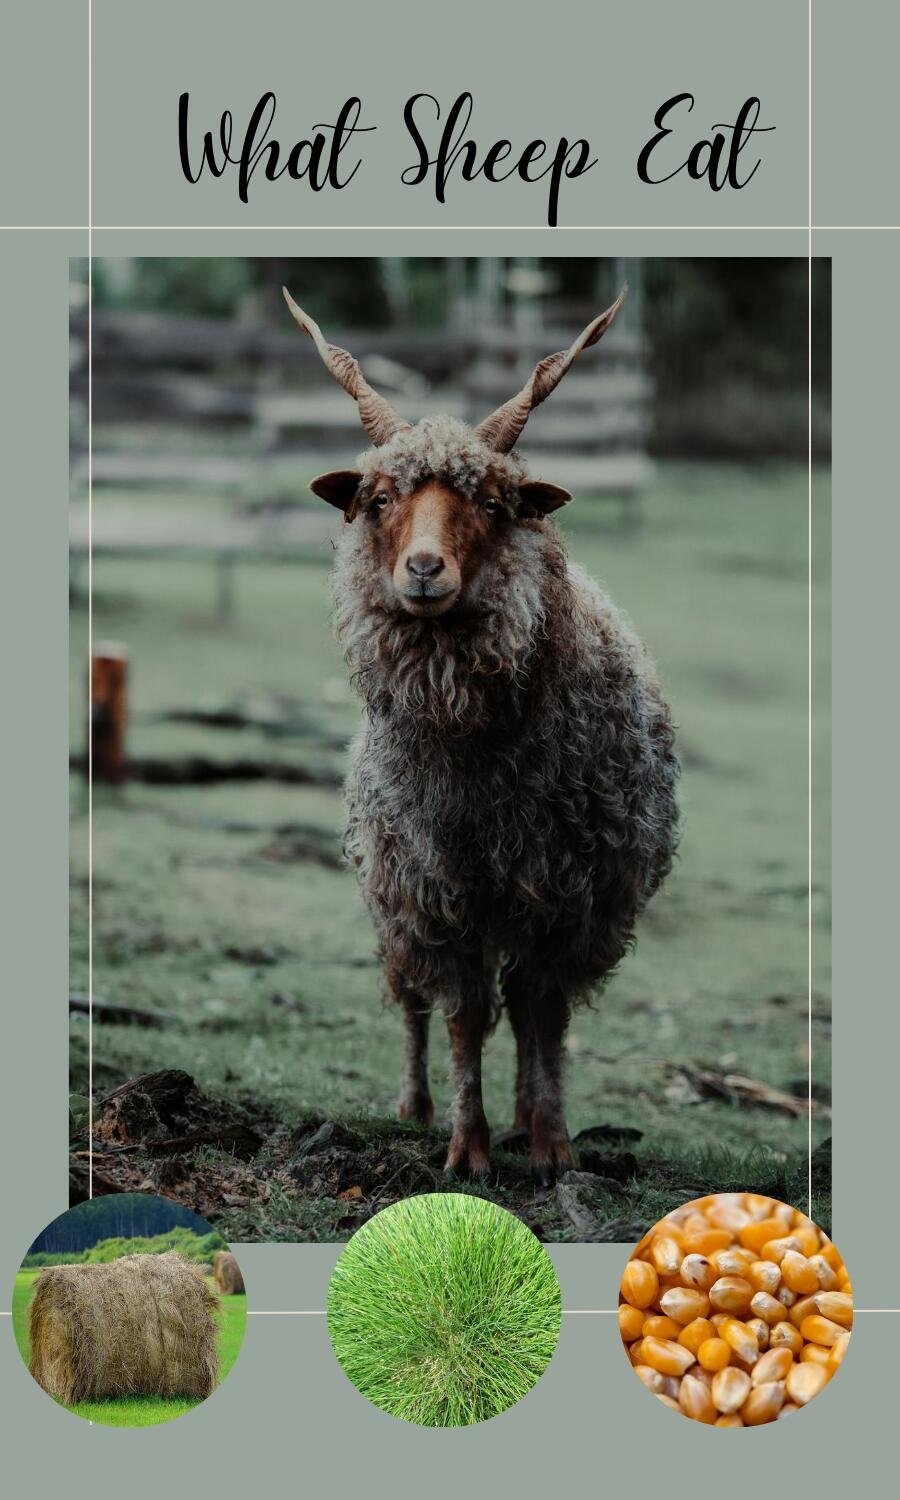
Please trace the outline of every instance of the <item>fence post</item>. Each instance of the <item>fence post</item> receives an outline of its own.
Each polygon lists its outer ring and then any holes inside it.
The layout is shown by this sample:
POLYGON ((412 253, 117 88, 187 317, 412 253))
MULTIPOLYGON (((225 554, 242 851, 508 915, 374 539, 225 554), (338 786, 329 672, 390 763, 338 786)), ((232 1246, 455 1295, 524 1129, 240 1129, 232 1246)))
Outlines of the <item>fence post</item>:
POLYGON ((125 647, 113 643, 100 643, 95 650, 91 662, 90 704, 93 778, 117 784, 124 780, 126 768, 127 692, 128 658, 125 647))

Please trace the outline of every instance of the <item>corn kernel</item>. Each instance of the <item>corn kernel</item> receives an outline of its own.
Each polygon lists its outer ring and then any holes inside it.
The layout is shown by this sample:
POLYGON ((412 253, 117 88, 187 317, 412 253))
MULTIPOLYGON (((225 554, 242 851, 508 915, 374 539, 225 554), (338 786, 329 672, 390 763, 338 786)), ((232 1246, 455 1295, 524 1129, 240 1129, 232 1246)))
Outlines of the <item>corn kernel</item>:
POLYGON ((626 1267, 621 1281, 621 1294, 625 1301, 633 1306, 643 1309, 649 1307, 656 1297, 659 1289, 659 1279, 655 1268, 647 1262, 640 1260, 631 1260, 626 1267))
POLYGON ((803 1348, 803 1339, 798 1329, 792 1324, 783 1320, 771 1329, 769 1344, 770 1349, 781 1347, 788 1347, 796 1358, 803 1348))
POLYGON ((848 1349, 851 1335, 849 1331, 845 1331, 832 1347, 829 1353, 829 1366, 833 1371, 842 1362, 848 1349))
POLYGON ((696 1254, 690 1254, 685 1256, 681 1263, 679 1272, 682 1282, 687 1286, 702 1292, 708 1291, 709 1287, 715 1279, 715 1271, 710 1261, 703 1256, 696 1254))
POLYGON ((779 1236, 770 1239, 760 1247, 760 1258, 765 1259, 781 1264, 785 1255, 791 1251, 800 1252, 800 1239, 792 1236, 779 1236))
POLYGON ((694 1354, 676 1342, 651 1338, 642 1338, 642 1361, 663 1374, 670 1375, 683 1375, 694 1362, 694 1354))
POLYGON ((697 1352, 697 1360, 701 1367, 707 1371, 720 1372, 730 1363, 732 1354, 730 1347, 725 1341, 719 1338, 709 1338, 701 1344, 697 1352))
POLYGON ((653 1314, 645 1318, 642 1329, 642 1335, 671 1340, 677 1340, 682 1330, 681 1326, 670 1317, 659 1314, 653 1314))
POLYGON ((741 1409, 741 1414, 746 1426, 758 1425, 774 1420, 778 1415, 785 1399, 785 1384, 780 1382, 769 1382, 752 1388, 741 1409))
POLYGON ((659 1299, 659 1304, 664 1313, 680 1325, 684 1326, 698 1318, 706 1317, 710 1309, 710 1300, 705 1293, 682 1287, 673 1287, 665 1292, 659 1299))
POLYGON ((654 1394, 661 1392, 664 1388, 665 1377, 658 1371, 644 1364, 636 1364, 634 1368, 635 1373, 645 1386, 654 1394))
POLYGON ((808 1343, 803 1346, 799 1358, 801 1362, 809 1362, 827 1365, 830 1359, 831 1349, 824 1346, 812 1343, 808 1343))
POLYGON ((759 1317, 748 1319, 746 1325, 749 1331, 753 1334, 757 1341, 760 1352, 768 1349, 770 1329, 769 1324, 759 1317))
POLYGON ((839 1325, 820 1315, 816 1314, 803 1320, 800 1326, 801 1335, 805 1340, 822 1345, 832 1346, 844 1331, 839 1325))
POLYGON ((718 1414, 709 1390, 705 1383, 687 1373, 681 1381, 678 1396, 679 1405, 685 1414, 692 1419, 710 1425, 714 1423, 718 1414))
POLYGON ((754 1293, 751 1284, 740 1276, 721 1276, 712 1286, 709 1293, 709 1303, 715 1310, 733 1313, 742 1313, 749 1310, 754 1293))
POLYGON ((818 1313, 818 1301, 815 1295, 797 1300, 789 1310, 788 1315, 789 1320, 795 1327, 800 1328, 805 1318, 818 1313))
POLYGON ((825 1292, 821 1291, 815 1296, 818 1312, 831 1321, 840 1325, 845 1328, 851 1328, 853 1319, 853 1306, 852 1297, 842 1292, 825 1292))
POLYGON ((727 1248, 731 1242, 731 1235, 728 1230, 705 1227, 686 1234, 684 1242, 684 1249, 686 1254, 697 1254, 707 1257, 717 1250, 727 1248))
POLYGON ((730 1366, 720 1370, 713 1378, 711 1390, 712 1403, 720 1413, 733 1413, 742 1408, 751 1390, 750 1375, 730 1366))
POLYGON ((805 1255, 794 1251, 787 1251, 781 1262, 782 1280, 790 1289, 802 1295, 808 1295, 819 1290, 819 1284, 816 1269, 805 1255))
POLYGON ((786 1378, 785 1387, 789 1398, 799 1406, 804 1405, 823 1389, 829 1378, 829 1373, 825 1367, 815 1363, 794 1363, 786 1378))
POLYGON ((683 1257, 682 1251, 678 1243, 670 1236, 663 1236, 654 1240, 651 1249, 650 1258, 660 1276, 677 1274, 679 1270, 683 1257))
POLYGON ((618 1317, 620 1333, 624 1341, 629 1343, 641 1336, 645 1315, 644 1311, 626 1303, 622 1303, 618 1310, 618 1317))
POLYGON ((656 1399, 671 1409, 680 1413, 681 1409, 677 1401, 671 1397, 663 1393, 657 1393, 656 1399))
POLYGON ((718 1418, 714 1424, 718 1427, 744 1427, 743 1419, 736 1413, 729 1413, 718 1418))
POLYGON ((729 1247, 728 1249, 717 1251, 710 1257, 710 1261, 718 1276, 738 1276, 745 1277, 748 1270, 754 1259, 752 1252, 736 1247, 729 1247))
POLYGON ((752 1362, 758 1357, 759 1349, 757 1341, 741 1321, 733 1317, 727 1317, 719 1329, 719 1335, 731 1348, 739 1358, 752 1362))
POLYGON ((761 1291, 754 1294, 750 1303, 751 1311, 759 1318, 763 1319, 768 1325, 773 1326, 784 1319, 785 1309, 780 1301, 766 1292, 761 1291))
POLYGON ((746 1277, 757 1290, 773 1295, 779 1286, 781 1278, 780 1268, 774 1261, 754 1260, 746 1273, 746 1277))
POLYGON ((771 1382, 776 1382, 784 1380, 793 1363, 793 1356, 791 1350, 785 1347, 774 1348, 761 1355, 755 1365, 750 1378, 754 1386, 771 1382))
POLYGON ((837 1274, 821 1253, 809 1256, 810 1262, 816 1269, 820 1290, 827 1291, 833 1291, 839 1289, 839 1280, 837 1274))
POLYGON ((702 1343, 714 1337, 715 1331, 713 1324, 706 1318, 697 1318, 679 1330, 676 1341, 696 1355, 702 1343))

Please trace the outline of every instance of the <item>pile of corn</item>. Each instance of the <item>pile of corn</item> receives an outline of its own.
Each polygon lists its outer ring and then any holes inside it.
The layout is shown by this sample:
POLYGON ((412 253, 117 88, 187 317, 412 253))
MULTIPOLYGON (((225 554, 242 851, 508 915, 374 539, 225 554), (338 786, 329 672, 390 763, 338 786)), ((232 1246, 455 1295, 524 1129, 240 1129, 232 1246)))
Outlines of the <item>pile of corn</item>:
POLYGON ((638 1377, 662 1403, 699 1422, 722 1427, 756 1426, 797 1411, 822 1390, 844 1358, 849 1343, 853 1312, 852 1288, 843 1263, 832 1242, 802 1213, 763 1195, 725 1193, 690 1202, 660 1221, 638 1245, 620 1281, 619 1331, 638 1377))

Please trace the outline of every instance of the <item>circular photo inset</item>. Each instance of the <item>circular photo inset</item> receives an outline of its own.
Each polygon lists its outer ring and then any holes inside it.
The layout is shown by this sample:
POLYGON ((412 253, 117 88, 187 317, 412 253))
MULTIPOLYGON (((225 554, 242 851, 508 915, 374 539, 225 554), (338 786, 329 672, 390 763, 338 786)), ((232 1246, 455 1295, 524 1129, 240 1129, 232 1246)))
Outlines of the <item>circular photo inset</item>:
POLYGON ((695 1421, 720 1427, 756 1427, 797 1412, 824 1389, 847 1354, 853 1317, 852 1287, 842 1260, 832 1241, 804 1213, 767 1196, 750 1193, 721 1193, 691 1201, 660 1220, 635 1248, 621 1279, 619 1314, 620 1335, 637 1377, 662 1404, 695 1421))
POLYGON ((539 1241, 520 1219, 489 1201, 465 1194, 432 1194, 403 1200, 381 1211, 358 1230, 340 1256, 332 1276, 327 1303, 328 1329, 335 1355, 348 1378, 369 1401, 393 1416, 426 1427, 460 1427, 493 1418, 523 1398, 540 1378, 555 1351, 561 1323, 561 1293, 552 1263, 539 1241))
POLYGON ((247 1319, 244 1285, 238 1264, 219 1233, 192 1211, 168 1199, 144 1194, 111 1194, 80 1203, 56 1219, 34 1240, 17 1274, 13 1298, 13 1325, 20 1352, 34 1379, 59 1405, 92 1422, 115 1426, 147 1426, 170 1420, 197 1406, 217 1388, 238 1356, 247 1319))

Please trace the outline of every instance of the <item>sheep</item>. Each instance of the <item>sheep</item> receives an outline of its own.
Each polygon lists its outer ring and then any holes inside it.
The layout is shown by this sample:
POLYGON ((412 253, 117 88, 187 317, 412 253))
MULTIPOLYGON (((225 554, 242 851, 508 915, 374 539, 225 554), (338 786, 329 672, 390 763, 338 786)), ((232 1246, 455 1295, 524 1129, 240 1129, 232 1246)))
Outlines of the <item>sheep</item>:
POLYGON ((618 610, 580 569, 571 565, 550 514, 572 498, 559 486, 529 477, 514 447, 532 408, 544 400, 585 348, 597 342, 616 316, 627 290, 562 353, 541 360, 521 392, 474 428, 442 415, 410 425, 369 385, 349 353, 326 342, 316 323, 284 292, 291 313, 357 406, 373 445, 353 468, 320 475, 309 487, 345 514, 334 574, 336 631, 366 713, 347 783, 348 823, 345 845, 372 917, 388 992, 403 1007, 407 1066, 398 1116, 427 1124, 434 1119, 427 1063, 430 1014, 440 1008, 448 1026, 455 1094, 446 1172, 485 1181, 490 1177, 490 1136, 482 1099, 482 1049, 504 1009, 512 1025, 517 1055, 513 1129, 529 1135, 532 1179, 547 1187, 573 1163, 563 1104, 563 1047, 571 1012, 608 979, 633 941, 636 919, 671 867, 677 841, 677 767, 671 718, 652 663, 618 610))

